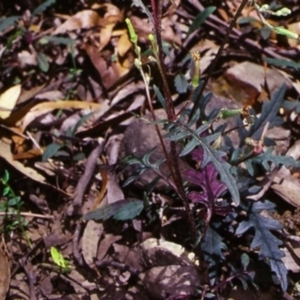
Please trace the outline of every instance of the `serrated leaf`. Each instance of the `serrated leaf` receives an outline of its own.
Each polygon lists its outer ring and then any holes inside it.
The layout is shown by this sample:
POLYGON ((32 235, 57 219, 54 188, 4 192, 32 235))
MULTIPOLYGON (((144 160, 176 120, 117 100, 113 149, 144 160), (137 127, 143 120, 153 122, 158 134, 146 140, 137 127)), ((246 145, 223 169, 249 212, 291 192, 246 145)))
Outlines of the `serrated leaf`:
POLYGON ((282 241, 272 234, 271 230, 278 230, 282 229, 282 225, 276 220, 261 215, 261 210, 269 210, 274 208, 274 206, 271 202, 267 200, 263 202, 254 202, 250 208, 248 220, 241 222, 236 230, 236 236, 245 233, 248 229, 253 228, 255 232, 254 237, 251 243, 250 247, 253 249, 259 249, 259 255, 260 259, 265 259, 267 258, 270 262, 271 270, 276 273, 277 276, 281 283, 282 289, 285 290, 287 289, 287 271, 281 259, 284 256, 283 251, 280 250, 279 246, 282 245, 282 241))
POLYGON ((240 197, 239 192, 236 181, 230 171, 231 165, 226 162, 222 157, 224 154, 224 152, 213 149, 210 145, 211 142, 218 137, 219 133, 203 138, 198 135, 206 130, 211 124, 208 123, 201 126, 195 131, 189 128, 183 124, 178 124, 178 128, 176 130, 175 136, 173 136, 171 131, 167 136, 172 140, 176 140, 179 136, 180 138, 190 136, 191 140, 185 147, 180 154, 180 156, 188 154, 191 151, 197 146, 201 146, 204 151, 204 156, 203 156, 205 163, 212 162, 219 173, 222 181, 227 187, 232 196, 232 200, 235 205, 239 205, 240 201, 240 197))
POLYGON ((278 112, 283 103, 286 90, 286 89, 285 85, 283 85, 275 92, 270 101, 264 101, 260 117, 256 119, 254 124, 251 128, 248 136, 255 140, 259 140, 263 131, 264 127, 268 121, 269 123, 269 128, 279 124, 279 123, 283 121, 281 119, 277 117, 278 112))
POLYGON ((208 226, 204 240, 201 245, 201 249, 203 252, 206 259, 205 259, 209 264, 210 267, 218 263, 218 262, 219 261, 224 259, 224 254, 223 256, 222 250, 226 250, 227 248, 226 244, 223 243, 222 238, 216 231, 209 226, 208 226), (214 258, 216 257, 218 258, 218 261, 217 260, 214 258))

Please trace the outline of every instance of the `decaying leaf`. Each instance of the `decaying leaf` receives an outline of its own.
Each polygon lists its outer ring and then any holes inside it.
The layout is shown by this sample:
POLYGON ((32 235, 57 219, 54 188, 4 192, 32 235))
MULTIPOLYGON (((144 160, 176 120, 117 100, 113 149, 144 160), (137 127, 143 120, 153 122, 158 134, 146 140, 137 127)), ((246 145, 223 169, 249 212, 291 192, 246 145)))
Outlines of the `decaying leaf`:
POLYGON ((94 263, 95 259, 97 256, 98 249, 98 245, 104 230, 103 225, 92 220, 89 220, 86 225, 81 242, 82 244, 82 253, 85 261, 90 267, 94 267, 94 263))

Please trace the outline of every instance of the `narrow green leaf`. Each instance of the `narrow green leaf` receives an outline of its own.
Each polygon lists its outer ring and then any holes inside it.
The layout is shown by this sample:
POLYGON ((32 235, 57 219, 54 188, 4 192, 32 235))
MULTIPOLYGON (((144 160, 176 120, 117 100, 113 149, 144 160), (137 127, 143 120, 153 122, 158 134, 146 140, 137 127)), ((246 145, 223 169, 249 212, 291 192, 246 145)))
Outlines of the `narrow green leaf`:
POLYGON ((13 16, 9 17, 4 19, 5 20, 0 19, 0 32, 5 30, 9 27, 15 24, 21 17, 19 16, 13 16))
POLYGON ((158 87, 157 87, 154 83, 153 88, 158 99, 163 108, 166 110, 166 102, 163 96, 158 87))
POLYGON ((49 6, 53 5, 56 1, 57 0, 48 0, 38 6, 32 13, 33 17, 35 15, 38 15, 45 11, 49 6))
POLYGON ((136 214, 135 216, 141 212, 141 203, 143 203, 144 202, 140 200, 136 200, 124 199, 126 200, 121 200, 107 206, 99 208, 91 212, 87 213, 84 217, 85 220, 106 220, 116 215, 120 218, 122 218, 118 220, 125 220, 124 218, 128 217, 128 218, 133 216, 135 212, 136 214), (126 212, 123 211, 129 208, 129 212, 126 216, 126 212))
POLYGON ((38 65, 41 71, 46 72, 49 70, 49 63, 47 58, 45 54, 41 52, 40 52, 38 53, 37 54, 37 59, 38 65))
POLYGON ((189 35, 201 26, 209 16, 210 15, 215 11, 216 7, 215 6, 211 6, 209 7, 208 7, 198 14, 192 23, 188 31, 187 35, 189 35))
POLYGON ((62 147, 64 147, 63 145, 56 143, 52 143, 48 145, 44 152, 42 156, 42 161, 46 161, 50 158, 54 156, 62 147))

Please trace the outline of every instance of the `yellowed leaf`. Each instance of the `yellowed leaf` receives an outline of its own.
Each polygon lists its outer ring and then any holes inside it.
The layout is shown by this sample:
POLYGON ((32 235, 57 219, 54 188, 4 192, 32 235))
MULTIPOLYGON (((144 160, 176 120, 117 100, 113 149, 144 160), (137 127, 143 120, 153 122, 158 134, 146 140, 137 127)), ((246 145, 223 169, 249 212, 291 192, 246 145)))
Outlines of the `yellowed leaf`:
POLYGON ((119 39, 117 47, 118 54, 122 57, 132 48, 132 44, 130 40, 129 39, 127 31, 124 30, 119 39))
POLYGON ((14 108, 21 93, 21 85, 19 84, 20 85, 16 85, 10 88, 0 95, 0 117, 1 119, 5 119, 9 117, 10 116, 13 109, 14 108))

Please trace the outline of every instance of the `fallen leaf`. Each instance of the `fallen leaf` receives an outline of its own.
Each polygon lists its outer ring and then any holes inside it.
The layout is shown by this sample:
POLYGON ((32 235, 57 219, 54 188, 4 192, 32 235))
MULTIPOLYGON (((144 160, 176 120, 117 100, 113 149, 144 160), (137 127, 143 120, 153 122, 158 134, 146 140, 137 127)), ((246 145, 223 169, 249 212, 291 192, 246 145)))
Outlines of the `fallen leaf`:
POLYGON ((31 122, 35 120, 39 117, 45 114, 50 112, 55 109, 88 109, 92 111, 95 111, 102 108, 102 107, 107 105, 107 102, 105 101, 102 103, 96 103, 81 101, 74 100, 66 101, 60 100, 62 101, 50 102, 43 102, 38 104, 31 108, 24 118, 23 117, 21 128, 23 132, 31 122))
POLYGON ((94 267, 94 263, 95 259, 97 256, 98 248, 98 244, 101 237, 103 233, 104 229, 103 225, 92 220, 91 220, 87 222, 87 223, 83 234, 81 244, 82 242, 82 254, 85 261, 90 267, 94 267))
POLYGON ((0 117, 1 119, 5 119, 9 117, 11 115, 12 111, 16 104, 20 96, 21 92, 21 85, 19 84, 20 85, 16 85, 10 88, 0 95, 0 117))
POLYGON ((99 25, 101 18, 95 11, 91 10, 84 10, 79 12, 72 16, 62 24, 56 28, 52 34, 52 35, 63 34, 69 31, 72 31, 80 29, 84 29, 94 27, 99 25))
POLYGON ((10 268, 9 263, 5 254, 1 248, 0 249, 0 264, 1 268, 0 277, 0 300, 2 300, 6 299, 6 295, 10 284, 10 268))

